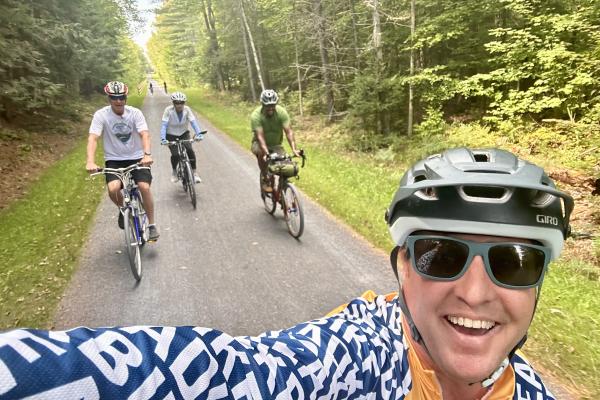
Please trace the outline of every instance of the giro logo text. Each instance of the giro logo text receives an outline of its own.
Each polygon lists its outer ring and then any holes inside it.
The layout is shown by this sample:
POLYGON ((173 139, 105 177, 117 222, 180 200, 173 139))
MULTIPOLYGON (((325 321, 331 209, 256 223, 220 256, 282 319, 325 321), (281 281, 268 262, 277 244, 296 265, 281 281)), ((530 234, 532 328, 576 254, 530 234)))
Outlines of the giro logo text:
POLYGON ((559 218, 545 215, 536 215, 536 220, 538 223, 549 224, 557 226, 558 224, 558 219, 559 218))

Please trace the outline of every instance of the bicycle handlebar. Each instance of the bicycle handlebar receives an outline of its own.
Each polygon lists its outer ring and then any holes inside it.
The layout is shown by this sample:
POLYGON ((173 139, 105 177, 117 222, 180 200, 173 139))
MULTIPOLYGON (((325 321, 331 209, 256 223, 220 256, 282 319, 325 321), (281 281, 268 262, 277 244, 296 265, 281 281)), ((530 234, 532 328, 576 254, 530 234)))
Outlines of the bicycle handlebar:
MULTIPOLYGON (((177 142, 185 143, 190 142, 190 143, 193 142, 200 141, 194 138, 186 139, 179 139, 172 141, 167 141, 164 143, 161 142, 161 145, 172 145, 177 144, 177 142)), ((207 134, 207 131, 205 130, 203 131, 201 131, 197 134, 201 134, 202 135, 207 134)))
POLYGON ((90 176, 94 176, 102 174, 109 174, 107 173, 122 175, 133 170, 140 169, 146 169, 150 170, 151 168, 147 166, 144 166, 138 163, 122 168, 99 168, 94 172, 90 173, 90 176))
POLYGON ((299 149, 299 156, 294 155, 273 153, 267 155, 267 162, 278 161, 290 160, 293 158, 298 157, 302 158, 302 162, 301 167, 303 168, 305 165, 306 157, 303 149, 299 149))

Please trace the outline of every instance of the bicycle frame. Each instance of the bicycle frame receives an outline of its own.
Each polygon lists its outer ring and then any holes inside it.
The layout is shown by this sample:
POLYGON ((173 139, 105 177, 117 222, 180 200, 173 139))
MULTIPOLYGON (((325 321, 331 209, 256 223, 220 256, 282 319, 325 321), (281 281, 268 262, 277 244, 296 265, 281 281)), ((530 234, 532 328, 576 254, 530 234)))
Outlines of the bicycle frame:
POLYGON ((110 174, 115 176, 121 181, 122 187, 121 192, 123 199, 123 203, 120 207, 120 211, 123 216, 126 248, 132 273, 137 281, 141 280, 142 272, 141 250, 147 239, 146 229, 148 221, 146 213, 143 206, 143 200, 140 191, 131 174, 136 169, 149 169, 151 168, 134 164, 125 168, 114 169, 110 168, 99 169, 98 172, 90 174, 93 176, 100 174, 110 174))
POLYGON ((125 209, 129 208, 135 217, 134 220, 136 235, 139 245, 143 244, 146 240, 143 221, 140 221, 137 217, 142 216, 146 219, 145 212, 140 212, 143 210, 143 199, 140 191, 131 174, 135 169, 150 169, 150 167, 142 166, 139 164, 135 164, 124 168, 104 168, 95 173, 92 173, 91 176, 95 176, 99 174, 110 174, 116 176, 121 181, 122 187, 121 192, 123 199, 123 204, 120 208, 123 215, 125 209), (137 201, 141 201, 142 204, 137 204, 137 201))
MULTIPOLYGON (((301 236, 304 228, 304 215, 297 190, 293 184, 289 182, 290 177, 280 174, 270 172, 267 166, 267 178, 273 191, 269 192, 263 191, 261 183, 261 195, 266 211, 273 216, 278 203, 280 205, 290 234, 297 239, 301 236)), ((281 155, 275 154, 268 157, 268 167, 272 162, 287 161, 291 161, 292 157, 288 155, 281 155)), ((302 159, 302 167, 304 167, 305 161, 304 153, 301 149, 300 156, 302 159)), ((261 173, 261 182, 263 178, 261 173)), ((295 175, 296 179, 299 176, 295 175)))

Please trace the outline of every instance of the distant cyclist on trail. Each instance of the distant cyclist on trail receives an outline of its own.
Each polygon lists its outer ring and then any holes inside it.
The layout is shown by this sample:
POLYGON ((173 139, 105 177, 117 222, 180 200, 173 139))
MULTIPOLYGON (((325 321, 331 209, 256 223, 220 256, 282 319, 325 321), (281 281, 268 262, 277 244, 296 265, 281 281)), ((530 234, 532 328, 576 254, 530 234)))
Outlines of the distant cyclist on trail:
POLYGON ((153 93, 153 86, 152 82, 149 82, 149 90, 152 95, 153 93))
POLYGON ((164 91, 166 95, 168 93, 167 89, 167 85, 166 81, 163 81, 164 91))
MULTIPOLYGON (((172 105, 166 107, 163 114, 161 129, 161 143, 166 144, 167 141, 184 140, 190 138, 189 125, 191 125, 195 133, 195 139, 199 140, 203 140, 203 136, 202 131, 194 114, 190 107, 185 104, 187 98, 185 94, 181 92, 175 92, 171 95, 172 105)), ((195 153, 190 142, 184 143, 193 171, 195 183, 200 183, 201 179, 196 172, 197 163, 195 153)), ((179 159, 176 146, 170 144, 172 173, 171 182, 177 182, 178 180, 176 169, 179 159)))
MULTIPOLYGON (((90 126, 87 147, 87 159, 86 170, 91 173, 96 171, 99 167, 95 164, 95 155, 98 139, 103 135, 103 141, 105 164, 106 168, 123 168, 138 163, 147 166, 152 164, 150 135, 146 121, 141 111, 134 107, 126 105, 128 92, 128 86, 118 81, 107 82, 104 90, 108 97, 109 105, 95 112, 90 126)), ((141 169, 132 171, 132 177, 138 186, 143 198, 143 204, 147 214, 149 223, 149 240, 154 241, 158 239, 159 233, 154 220, 154 206, 152 194, 150 188, 152 177, 150 170, 141 169)), ((120 192, 122 184, 118 177, 110 174, 105 174, 110 199, 118 206, 122 206, 123 200, 120 192)), ((118 226, 124 230, 123 216, 119 210, 118 221, 118 226)))
POLYGON ((399 292, 382 297, 368 292, 324 317, 281 330, 269 331, 257 336, 234 337, 210 328, 138 326, 91 329, 81 327, 66 331, 54 332, 20 329, 0 334, 0 394, 12 399, 35 395, 44 399, 81 398, 289 399, 522 400, 552 400, 556 399, 520 351, 538 305, 542 283, 550 261, 558 258, 570 231, 569 219, 574 199, 558 189, 542 169, 503 150, 456 148, 425 158, 405 172, 385 216, 395 246, 389 259, 399 282, 399 292))
POLYGON ((260 99, 261 105, 253 111, 250 117, 251 121, 251 129, 254 135, 252 140, 251 151, 256 155, 261 174, 261 183, 263 191, 268 192, 273 191, 267 178, 267 156, 272 153, 286 154, 282 145, 283 139, 283 132, 285 132, 288 142, 295 156, 301 156, 296 147, 294 135, 290 125, 290 118, 285 108, 277 104, 278 102, 278 95, 274 90, 268 89, 261 92, 260 99))

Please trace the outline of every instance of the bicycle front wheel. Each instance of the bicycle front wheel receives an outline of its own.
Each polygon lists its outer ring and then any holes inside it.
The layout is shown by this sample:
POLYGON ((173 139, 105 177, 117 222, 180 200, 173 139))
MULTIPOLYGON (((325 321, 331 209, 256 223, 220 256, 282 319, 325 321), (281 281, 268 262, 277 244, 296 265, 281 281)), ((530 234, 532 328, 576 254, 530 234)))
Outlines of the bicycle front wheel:
POLYGON ((282 192, 283 196, 284 214, 289 233, 295 238, 298 238, 302 235, 304 227, 304 217, 301 202, 296 189, 293 185, 288 183, 284 187, 282 192))
POLYGON ((131 209, 127 208, 124 212, 124 222, 125 242, 130 265, 133 276, 138 282, 141 278, 142 274, 141 253, 138 227, 136 225, 136 216, 133 214, 131 209))
POLYGON ((195 181, 193 173, 191 166, 189 162, 188 161, 185 165, 185 172, 187 184, 188 192, 192 204, 194 209, 196 209, 196 203, 197 203, 195 187, 195 181))

